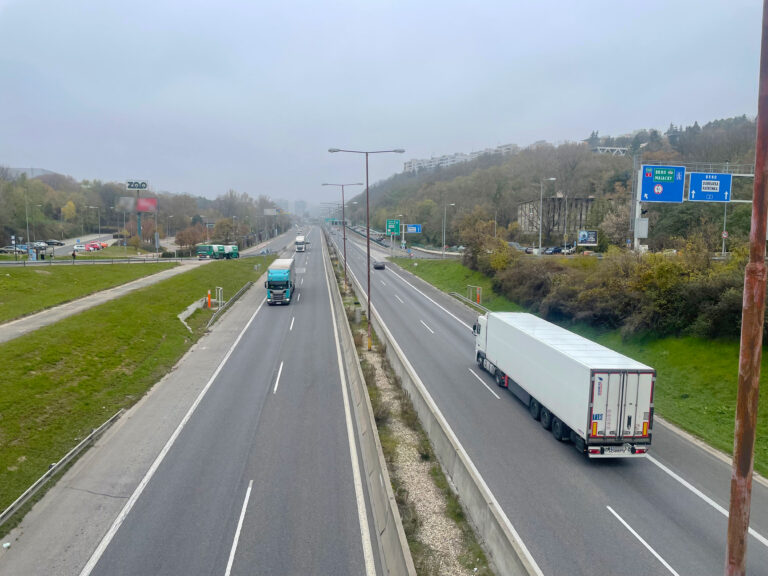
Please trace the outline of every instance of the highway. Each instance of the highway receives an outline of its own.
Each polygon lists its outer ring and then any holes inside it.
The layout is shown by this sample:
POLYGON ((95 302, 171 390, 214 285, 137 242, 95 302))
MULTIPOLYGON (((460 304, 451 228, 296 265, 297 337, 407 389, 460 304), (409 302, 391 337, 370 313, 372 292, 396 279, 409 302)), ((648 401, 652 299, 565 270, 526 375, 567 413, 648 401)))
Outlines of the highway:
POLYGON ((296 254, 298 301, 288 306, 261 306, 206 396, 169 451, 91 572, 95 575, 142 574, 249 574, 366 574, 366 560, 374 566, 367 521, 362 532, 358 506, 365 507, 358 476, 353 473, 343 399, 319 232, 314 230, 314 252, 296 254))
MULTIPOLYGON (((371 270, 372 304, 394 336, 537 563, 544 575, 722 575, 724 566, 731 465, 656 421, 650 457, 636 460, 589 460, 567 443, 559 443, 528 414, 527 408, 508 391, 497 387, 489 375, 479 370, 474 361, 474 337, 470 329, 476 315, 459 303, 389 263, 386 270, 371 270)), ((749 574, 768 576, 768 489, 764 483, 754 482, 747 568, 749 574)), ((347 236, 347 252, 350 269, 365 288, 365 245, 356 238, 347 236)), ((372 260, 386 258, 386 252, 372 246, 372 260)), ((341 233, 332 235, 334 243, 341 246, 341 233)))
MULTIPOLYGON (((212 334, 203 338, 168 378, 117 425, 34 509, 4 556, 0 556, 0 574, 163 575, 216 574, 225 575, 321 574, 374 576, 381 571, 359 449, 354 437, 354 414, 342 389, 347 380, 336 344, 329 295, 334 286, 326 281, 321 234, 316 228, 308 233, 313 248, 305 254, 282 253, 296 258, 296 300, 287 306, 267 306, 263 286, 255 286, 230 311, 243 319, 233 324, 226 314, 212 334), (177 404, 188 404, 180 413, 166 395, 167 390, 178 390, 177 404), (191 370, 195 375, 186 379, 190 391, 184 395, 184 375, 191 370), (154 435, 161 429, 165 434, 159 443, 154 435), (174 422, 163 422, 170 413, 174 422)), ((280 236, 267 247, 282 250, 293 237, 280 236)))

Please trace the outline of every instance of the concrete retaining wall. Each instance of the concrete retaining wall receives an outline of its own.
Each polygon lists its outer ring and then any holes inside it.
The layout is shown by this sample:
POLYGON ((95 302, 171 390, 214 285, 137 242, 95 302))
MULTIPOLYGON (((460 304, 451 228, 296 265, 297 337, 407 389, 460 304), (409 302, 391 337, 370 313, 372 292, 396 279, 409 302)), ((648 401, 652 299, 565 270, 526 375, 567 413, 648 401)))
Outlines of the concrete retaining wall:
POLYGON ((346 370, 350 389, 357 428, 357 435, 362 454, 365 478, 371 503, 376 531, 376 540, 384 574, 396 576, 417 576, 402 525, 379 439, 371 405, 353 338, 333 272, 333 267, 330 261, 327 271, 332 287, 334 317, 338 327, 346 370))

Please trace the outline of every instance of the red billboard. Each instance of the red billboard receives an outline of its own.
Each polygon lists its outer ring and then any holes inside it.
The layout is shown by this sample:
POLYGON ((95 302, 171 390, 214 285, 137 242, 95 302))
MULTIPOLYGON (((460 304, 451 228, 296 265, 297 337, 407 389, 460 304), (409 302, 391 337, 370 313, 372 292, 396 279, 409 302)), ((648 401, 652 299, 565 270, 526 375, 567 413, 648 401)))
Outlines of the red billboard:
POLYGON ((136 201, 136 206, 137 212, 157 212, 157 198, 138 198, 136 201))

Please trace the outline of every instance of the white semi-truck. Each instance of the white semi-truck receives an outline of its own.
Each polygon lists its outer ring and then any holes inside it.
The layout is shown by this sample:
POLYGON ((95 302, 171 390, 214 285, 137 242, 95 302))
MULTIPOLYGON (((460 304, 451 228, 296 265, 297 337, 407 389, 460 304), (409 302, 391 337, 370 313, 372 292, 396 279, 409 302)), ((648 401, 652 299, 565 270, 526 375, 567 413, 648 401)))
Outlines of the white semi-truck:
POLYGON ((525 313, 489 313, 478 318, 474 327, 475 339, 475 357, 478 365, 491 374, 499 386, 508 387, 527 406, 532 417, 537 420, 560 441, 571 440, 578 450, 592 458, 643 457, 651 445, 653 418, 654 369, 533 315, 525 313))
POLYGON ((305 239, 305 236, 301 235, 297 235, 296 237, 295 244, 295 248, 296 252, 304 252, 306 249, 306 245, 307 243, 305 239))

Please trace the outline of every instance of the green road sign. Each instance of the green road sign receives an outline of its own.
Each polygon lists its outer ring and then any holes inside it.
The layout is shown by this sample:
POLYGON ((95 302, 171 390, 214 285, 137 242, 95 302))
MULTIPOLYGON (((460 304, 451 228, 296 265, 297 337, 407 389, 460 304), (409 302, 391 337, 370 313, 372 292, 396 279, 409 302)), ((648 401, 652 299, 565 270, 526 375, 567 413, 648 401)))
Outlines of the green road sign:
POLYGON ((391 235, 400 234, 400 223, 399 219, 388 219, 386 222, 386 234, 391 235))

